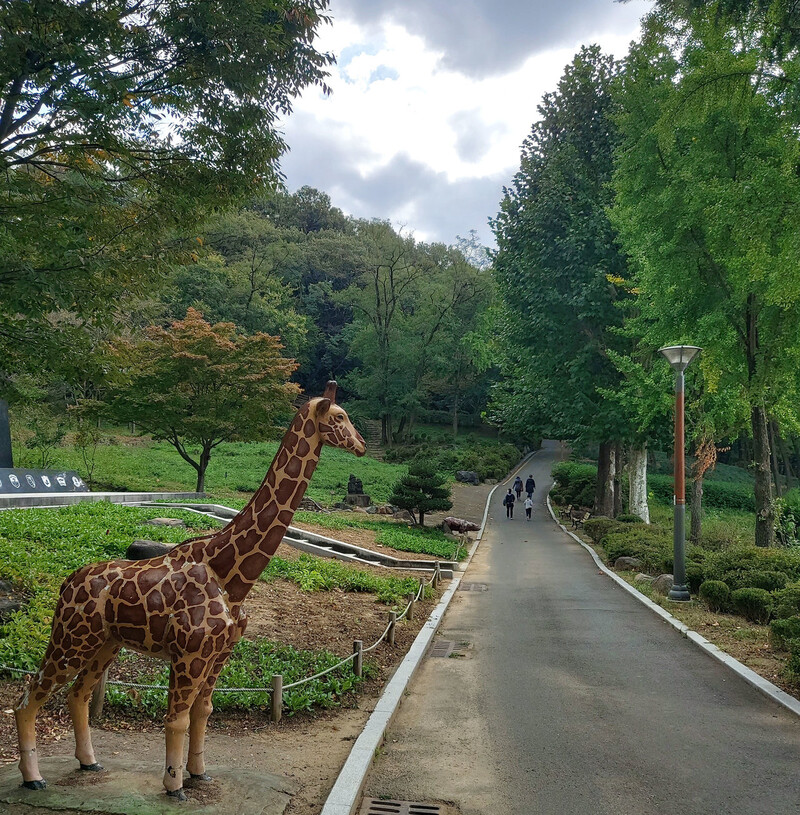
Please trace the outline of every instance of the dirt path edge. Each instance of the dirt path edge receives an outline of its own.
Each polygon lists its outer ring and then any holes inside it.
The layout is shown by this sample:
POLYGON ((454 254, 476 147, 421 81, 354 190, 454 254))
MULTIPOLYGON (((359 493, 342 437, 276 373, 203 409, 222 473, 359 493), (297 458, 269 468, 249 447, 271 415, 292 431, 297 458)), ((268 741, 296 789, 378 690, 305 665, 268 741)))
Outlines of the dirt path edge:
MULTIPOLYGON (((407 654, 384 689, 362 732, 356 741, 328 796, 320 815, 354 815, 370 767, 401 702, 405 690, 421 661, 461 581, 461 575, 455 575, 450 585, 418 634, 407 654)), ((463 573, 467 570, 484 534, 490 503, 494 492, 518 472, 534 456, 540 451, 536 450, 525 456, 505 479, 494 486, 487 497, 481 527, 463 565, 463 573)))

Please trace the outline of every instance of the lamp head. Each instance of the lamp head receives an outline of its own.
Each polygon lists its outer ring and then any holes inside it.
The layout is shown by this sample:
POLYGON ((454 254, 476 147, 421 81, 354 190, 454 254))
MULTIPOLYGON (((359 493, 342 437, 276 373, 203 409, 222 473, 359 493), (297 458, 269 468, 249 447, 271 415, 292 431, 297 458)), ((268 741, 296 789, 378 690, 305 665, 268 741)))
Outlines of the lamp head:
POLYGON ((683 372, 692 360, 702 349, 696 346, 684 345, 679 345, 675 346, 666 346, 658 349, 666 358, 673 369, 678 373, 683 372))

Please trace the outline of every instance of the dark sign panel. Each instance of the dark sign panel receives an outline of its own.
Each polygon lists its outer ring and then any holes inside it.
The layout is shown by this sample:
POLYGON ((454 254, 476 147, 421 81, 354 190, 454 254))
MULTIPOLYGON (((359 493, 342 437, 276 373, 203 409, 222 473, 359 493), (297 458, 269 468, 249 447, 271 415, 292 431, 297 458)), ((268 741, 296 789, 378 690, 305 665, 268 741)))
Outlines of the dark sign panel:
POLYGON ((78 474, 73 471, 39 470, 16 468, 0 468, 0 494, 47 493, 63 493, 88 492, 89 488, 78 474))

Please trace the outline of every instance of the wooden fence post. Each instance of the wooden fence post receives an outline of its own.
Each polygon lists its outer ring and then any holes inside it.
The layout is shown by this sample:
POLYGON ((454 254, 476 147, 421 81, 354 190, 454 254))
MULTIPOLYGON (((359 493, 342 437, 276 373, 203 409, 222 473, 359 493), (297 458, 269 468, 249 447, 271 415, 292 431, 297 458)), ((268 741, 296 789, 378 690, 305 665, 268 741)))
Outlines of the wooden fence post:
POLYGON ((353 652, 355 656, 353 662, 354 674, 359 678, 363 676, 363 640, 355 640, 353 644, 353 652))
POLYGON ((394 646, 395 642, 395 631, 396 627, 397 613, 392 610, 389 614, 388 645, 394 646))
POLYGON ((283 693, 283 676, 279 674, 274 674, 272 678, 271 716, 272 721, 276 722, 280 722, 282 713, 283 693))
POLYGON ((409 621, 412 621, 414 617, 415 593, 408 594, 409 601, 407 614, 406 616, 409 621))

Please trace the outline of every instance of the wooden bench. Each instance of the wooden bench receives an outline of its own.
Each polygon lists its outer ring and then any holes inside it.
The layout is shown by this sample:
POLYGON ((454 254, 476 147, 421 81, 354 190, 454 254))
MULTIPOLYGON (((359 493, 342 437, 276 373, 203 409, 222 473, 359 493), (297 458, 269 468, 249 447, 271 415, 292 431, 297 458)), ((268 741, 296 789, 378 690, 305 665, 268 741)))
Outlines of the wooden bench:
POLYGON ((571 512, 573 507, 571 504, 566 507, 560 507, 559 512, 560 517, 564 519, 569 519, 571 516, 571 512))

